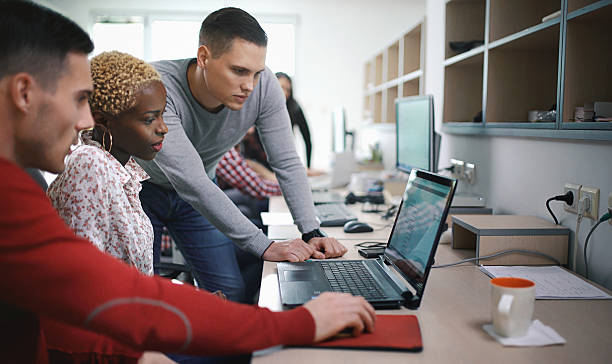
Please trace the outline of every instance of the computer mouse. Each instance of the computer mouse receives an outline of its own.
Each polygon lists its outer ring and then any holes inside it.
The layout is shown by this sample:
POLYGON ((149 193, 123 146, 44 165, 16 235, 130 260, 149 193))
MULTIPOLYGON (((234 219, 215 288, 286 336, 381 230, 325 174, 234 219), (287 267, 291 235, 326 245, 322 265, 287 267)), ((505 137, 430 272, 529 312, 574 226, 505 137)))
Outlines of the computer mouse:
POLYGON ((441 234, 439 242, 439 244, 448 244, 452 242, 452 230, 453 229, 449 228, 441 234))
POLYGON ((355 233, 368 232, 372 232, 373 228, 369 225, 367 223, 356 221, 348 221, 344 226, 343 230, 347 233, 355 233))

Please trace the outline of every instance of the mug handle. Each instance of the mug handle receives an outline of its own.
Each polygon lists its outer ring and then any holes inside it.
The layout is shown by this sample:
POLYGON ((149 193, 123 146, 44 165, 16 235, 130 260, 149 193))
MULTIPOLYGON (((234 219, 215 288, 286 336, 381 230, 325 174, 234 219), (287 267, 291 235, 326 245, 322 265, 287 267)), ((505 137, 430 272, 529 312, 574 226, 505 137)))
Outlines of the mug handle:
POLYGON ((503 294, 500 299, 498 304, 497 307, 498 312, 507 316, 510 312, 511 307, 513 302, 514 296, 507 294, 503 294))

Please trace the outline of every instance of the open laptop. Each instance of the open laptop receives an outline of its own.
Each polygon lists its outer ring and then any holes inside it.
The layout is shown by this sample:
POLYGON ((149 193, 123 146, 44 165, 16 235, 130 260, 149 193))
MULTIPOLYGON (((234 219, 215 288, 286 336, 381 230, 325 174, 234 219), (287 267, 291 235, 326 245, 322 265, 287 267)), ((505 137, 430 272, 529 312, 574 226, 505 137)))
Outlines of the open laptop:
POLYGON ((284 305, 291 307, 299 306, 326 291, 346 292, 362 296, 376 308, 396 308, 403 304, 409 308, 418 308, 424 291, 425 286, 456 186, 456 180, 419 170, 412 169, 383 257, 377 259, 363 260, 325 260, 295 263, 277 263, 281 300, 284 305), (344 282, 339 275, 350 275, 344 282), (401 276, 408 284, 402 282, 401 276))

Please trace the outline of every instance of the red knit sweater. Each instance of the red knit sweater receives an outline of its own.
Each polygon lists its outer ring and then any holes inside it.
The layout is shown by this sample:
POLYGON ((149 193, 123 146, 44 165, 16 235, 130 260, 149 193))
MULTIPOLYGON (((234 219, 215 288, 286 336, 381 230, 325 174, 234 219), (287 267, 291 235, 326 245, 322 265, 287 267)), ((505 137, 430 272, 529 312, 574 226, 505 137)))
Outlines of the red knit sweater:
POLYGON ((44 333, 39 326, 39 317, 44 316, 54 320, 101 333, 136 350, 153 350, 201 355, 240 354, 275 345, 300 345, 312 343, 314 336, 314 320, 305 308, 275 313, 263 308, 229 302, 189 286, 177 285, 166 279, 141 275, 137 270, 101 252, 90 243, 77 237, 65 226, 42 191, 29 176, 13 163, 0 158, 0 281, 0 356, 2 363, 47 363, 47 355, 44 333))

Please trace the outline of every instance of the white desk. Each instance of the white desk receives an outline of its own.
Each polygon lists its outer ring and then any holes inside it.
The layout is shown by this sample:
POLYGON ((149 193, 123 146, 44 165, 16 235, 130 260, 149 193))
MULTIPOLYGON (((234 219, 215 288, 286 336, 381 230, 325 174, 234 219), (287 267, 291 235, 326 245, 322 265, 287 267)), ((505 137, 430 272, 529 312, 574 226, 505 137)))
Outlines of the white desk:
MULTIPOLYGON (((431 272, 420 308, 414 311, 403 308, 396 310, 378 310, 378 314, 413 314, 418 317, 421 328, 424 348, 422 353, 399 353, 395 352, 323 349, 286 348, 266 355, 253 357, 253 364, 272 363, 411 363, 583 363, 609 363, 612 359, 612 300, 562 300, 556 301, 536 300, 534 317, 554 329, 567 340, 567 344, 559 346, 518 348, 502 346, 485 333, 482 326, 490 321, 489 305, 490 295, 489 280, 473 263, 459 266, 435 269, 431 272)), ((260 296, 259 305, 277 311, 281 309, 275 263, 265 262, 260 296)), ((342 235, 342 243, 350 248, 344 259, 359 259, 354 243, 365 240, 386 241, 390 228, 376 232, 377 239, 366 237, 362 234, 342 235)), ((440 245, 436 255, 436 264, 450 263, 473 255, 474 251, 451 249, 449 245, 440 245)), ((282 199, 272 199, 270 211, 283 211, 282 199)), ((326 228, 331 237, 342 228, 326 228)))

